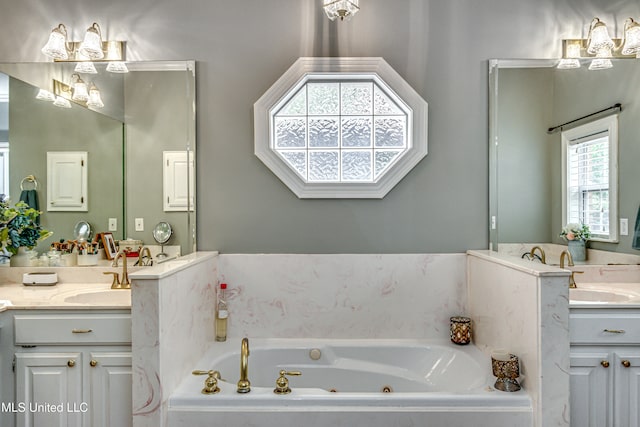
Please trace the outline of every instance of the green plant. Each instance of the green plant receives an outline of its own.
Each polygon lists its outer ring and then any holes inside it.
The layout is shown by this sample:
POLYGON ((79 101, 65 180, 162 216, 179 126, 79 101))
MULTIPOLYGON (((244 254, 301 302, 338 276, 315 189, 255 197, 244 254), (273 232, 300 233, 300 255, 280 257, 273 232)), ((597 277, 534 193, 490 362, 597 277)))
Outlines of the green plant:
POLYGON ((591 233, 588 225, 586 224, 570 223, 563 227, 560 236, 569 241, 575 240, 586 241, 591 237, 591 233))
POLYGON ((2 248, 13 254, 18 252, 19 247, 25 247, 32 249, 36 246, 39 240, 47 238, 53 233, 41 227, 37 219, 40 216, 41 212, 30 207, 25 203, 21 201, 16 203, 15 207, 11 207, 8 200, 4 199, 0 201, 0 240, 2 248))

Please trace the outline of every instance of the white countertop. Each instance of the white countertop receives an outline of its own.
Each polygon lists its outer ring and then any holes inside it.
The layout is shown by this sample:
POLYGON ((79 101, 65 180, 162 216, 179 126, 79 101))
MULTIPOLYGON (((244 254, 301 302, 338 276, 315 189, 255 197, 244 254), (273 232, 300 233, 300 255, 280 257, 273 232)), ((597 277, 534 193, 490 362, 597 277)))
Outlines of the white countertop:
POLYGON ((11 309, 131 309, 131 290, 121 289, 111 290, 111 283, 61 283, 51 286, 28 286, 18 283, 11 283, 7 284, 0 284, 0 312, 11 309))
POLYGON ((640 283, 626 282, 578 282, 576 289, 570 289, 570 308, 640 308, 640 283))

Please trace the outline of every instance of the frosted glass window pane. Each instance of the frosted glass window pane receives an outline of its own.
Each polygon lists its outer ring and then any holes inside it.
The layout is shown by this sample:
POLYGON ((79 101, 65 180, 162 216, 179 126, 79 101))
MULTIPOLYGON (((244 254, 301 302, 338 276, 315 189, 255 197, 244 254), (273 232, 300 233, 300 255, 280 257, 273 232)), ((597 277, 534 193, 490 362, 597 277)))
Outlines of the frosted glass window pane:
POLYGON ((398 150, 376 150, 375 155, 375 179, 377 179, 392 163, 398 156, 402 151, 398 150))
POLYGON ((289 115, 287 116, 296 115, 306 115, 307 111, 306 110, 306 91, 304 86, 277 114, 278 116, 289 115))
POLYGON ((304 148, 306 145, 306 119, 292 118, 283 118, 275 117, 276 135, 276 148, 304 148))
POLYGON ((309 181, 339 181, 339 151, 309 151, 309 181))
POLYGON ((372 171, 371 151, 368 150, 364 151, 361 150, 357 151, 342 151, 342 157, 343 181, 371 181, 372 171))
POLYGON ((309 147, 339 147, 339 121, 338 117, 316 117, 312 118, 309 118, 309 147))
POLYGON ((302 178, 306 180, 307 174, 307 166, 306 151, 294 150, 284 150, 280 152, 283 157, 287 162, 302 178))
POLYGON ((374 114, 379 115, 404 115, 405 113, 397 106, 395 102, 390 99, 377 85, 374 85, 374 114))
POLYGON ((341 83, 341 90, 342 103, 341 108, 341 114, 346 115, 372 115, 373 106, 372 83, 366 83, 358 82, 356 83, 341 83))
POLYGON ((342 147, 371 147, 372 129, 372 117, 358 117, 356 118, 342 118, 342 147))
POLYGON ((375 118, 375 147, 405 147, 406 122, 406 118, 387 117, 385 118, 375 118))
POLYGON ((339 115, 339 83, 307 83, 308 99, 308 115, 339 115))

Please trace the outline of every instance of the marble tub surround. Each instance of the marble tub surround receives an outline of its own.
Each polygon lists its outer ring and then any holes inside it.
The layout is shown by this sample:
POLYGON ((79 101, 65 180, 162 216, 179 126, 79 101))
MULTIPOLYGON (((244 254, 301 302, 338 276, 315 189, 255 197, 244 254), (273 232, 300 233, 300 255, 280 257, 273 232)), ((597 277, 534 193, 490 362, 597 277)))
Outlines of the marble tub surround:
POLYGON ((383 255, 353 254, 320 255, 312 254, 220 254, 219 259, 219 281, 228 284, 227 295, 229 309, 228 334, 229 338, 246 336, 257 338, 429 338, 440 339, 449 337, 449 317, 466 314, 465 269, 466 254, 387 254, 383 255))
POLYGON ((524 378, 522 385, 534 403, 534 426, 569 426, 568 412, 569 396, 569 292, 568 283, 569 271, 490 251, 469 251, 467 261, 469 313, 474 323, 474 343, 489 354, 492 350, 503 349, 518 356, 521 362, 521 372, 524 378))
MULTIPOLYGON (((520 258, 524 252, 528 252, 535 246, 539 246, 545 251, 547 264, 554 265, 559 265, 559 261, 561 252, 568 249, 566 245, 547 243, 500 243, 498 246, 498 253, 512 256, 520 258)), ((576 262, 576 265, 598 265, 617 264, 636 265, 640 264, 640 255, 631 254, 591 249, 587 247, 587 259, 583 262, 576 262)))
POLYGON ((197 363, 214 341, 214 323, 215 291, 217 283, 217 252, 197 252, 152 267, 148 267, 130 275, 132 285, 133 411, 133 426, 163 427, 167 425, 168 396, 192 370, 197 368, 197 363))

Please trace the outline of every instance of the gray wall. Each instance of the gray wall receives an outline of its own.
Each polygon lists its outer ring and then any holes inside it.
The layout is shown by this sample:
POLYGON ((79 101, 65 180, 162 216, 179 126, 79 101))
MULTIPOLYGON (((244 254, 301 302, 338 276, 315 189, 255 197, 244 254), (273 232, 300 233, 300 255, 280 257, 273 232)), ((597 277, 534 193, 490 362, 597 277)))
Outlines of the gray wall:
POLYGON ((0 16, 0 61, 45 61, 40 51, 50 30, 62 20, 77 37, 92 21, 97 21, 111 38, 127 39, 128 59, 193 59, 198 61, 198 248, 237 252, 455 252, 488 246, 487 62, 488 58, 559 57, 561 39, 582 34, 594 15, 609 23, 640 14, 640 6, 636 1, 604 0, 483 0, 368 0, 362 2, 362 10, 351 22, 330 22, 324 17, 318 0, 134 0, 87 0, 73 4, 68 0, 0 0, 3 12, 0 16), (429 155, 382 200, 298 200, 253 154, 252 105, 299 56, 383 56, 429 103, 429 155))
MULTIPOLYGON (((10 81, 9 138, 10 153, 9 160, 11 202, 18 202, 20 195, 20 183, 25 176, 34 175, 38 182, 38 201, 42 214, 41 225, 55 234, 38 245, 38 251, 43 252, 52 241, 73 239, 74 225, 81 220, 89 221, 95 232, 107 231, 108 218, 116 217, 121 225, 123 220, 122 209, 123 192, 122 188, 123 128, 120 122, 75 105, 71 109, 57 108, 52 103, 35 100, 37 89, 12 77, 10 81), (75 212, 47 211, 47 151, 88 151, 88 197, 89 207, 87 212, 75 212)), ((25 189, 33 186, 25 184, 25 189)))

